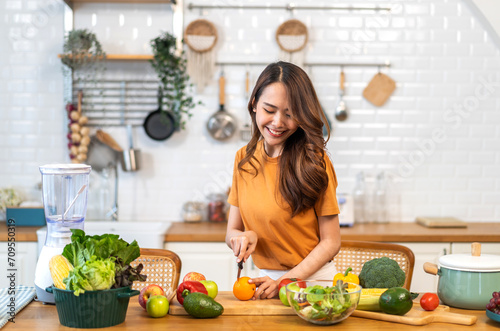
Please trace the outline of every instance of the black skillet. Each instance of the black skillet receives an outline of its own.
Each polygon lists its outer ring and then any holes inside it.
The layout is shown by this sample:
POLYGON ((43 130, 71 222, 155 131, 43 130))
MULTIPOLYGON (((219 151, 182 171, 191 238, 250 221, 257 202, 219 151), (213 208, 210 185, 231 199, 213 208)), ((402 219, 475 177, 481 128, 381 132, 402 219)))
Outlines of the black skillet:
POLYGON ((175 120, 172 114, 168 111, 162 111, 162 97, 161 89, 159 89, 158 94, 158 103, 159 105, 157 110, 150 113, 148 115, 145 119, 143 126, 147 135, 152 139, 159 141, 165 140, 173 134, 175 130, 175 120))

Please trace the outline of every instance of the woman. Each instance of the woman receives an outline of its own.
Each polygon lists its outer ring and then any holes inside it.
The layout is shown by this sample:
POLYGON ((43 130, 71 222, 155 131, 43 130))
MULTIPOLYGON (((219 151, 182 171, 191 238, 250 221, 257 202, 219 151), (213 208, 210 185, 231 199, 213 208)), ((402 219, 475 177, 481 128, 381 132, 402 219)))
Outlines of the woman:
POLYGON ((237 257, 237 262, 246 261, 250 255, 260 271, 260 277, 249 280, 258 286, 253 298, 272 298, 278 295, 278 283, 285 278, 318 279, 333 279, 336 272, 332 259, 340 250, 340 233, 338 217, 339 210, 335 192, 337 185, 334 169, 326 153, 322 127, 326 121, 312 83, 306 73, 296 65, 285 62, 277 62, 267 66, 258 79, 248 105, 253 127, 253 135, 249 143, 236 153, 232 185, 228 200, 230 206, 226 242, 237 257))

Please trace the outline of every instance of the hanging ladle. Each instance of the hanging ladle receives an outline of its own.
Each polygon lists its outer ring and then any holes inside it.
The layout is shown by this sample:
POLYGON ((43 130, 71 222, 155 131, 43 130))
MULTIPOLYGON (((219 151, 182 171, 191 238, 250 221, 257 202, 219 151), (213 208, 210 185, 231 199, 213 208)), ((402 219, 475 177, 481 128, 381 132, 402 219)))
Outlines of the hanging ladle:
POLYGON ((335 118, 339 121, 344 121, 348 118, 347 108, 343 99, 344 93, 344 88, 345 76, 343 70, 343 68, 341 68, 340 78, 339 95, 339 101, 337 107, 335 111, 335 118))

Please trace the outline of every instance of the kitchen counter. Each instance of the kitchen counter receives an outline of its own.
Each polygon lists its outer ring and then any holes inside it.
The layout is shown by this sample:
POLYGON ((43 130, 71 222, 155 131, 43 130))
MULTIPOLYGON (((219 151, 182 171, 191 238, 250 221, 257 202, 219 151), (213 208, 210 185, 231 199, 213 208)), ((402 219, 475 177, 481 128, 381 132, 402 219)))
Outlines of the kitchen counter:
MULTIPOLYGON (((15 240, 21 242, 37 242, 37 236, 36 231, 41 227, 37 226, 16 226, 15 229, 15 240)), ((0 222, 0 241, 8 241, 7 227, 5 222, 0 222)))
MULTIPOLYGON (((388 242, 468 242, 475 241, 484 243, 487 242, 500 242, 500 223, 469 223, 467 228, 430 228, 414 223, 388 223, 384 224, 357 224, 351 227, 341 227, 341 236, 343 240, 354 240, 388 242)), ((173 222, 165 237, 165 241, 172 242, 224 242, 227 223, 215 223, 205 222, 195 223, 173 222)))
MULTIPOLYGON (((111 330, 159 330, 163 331, 167 329, 176 330, 214 330, 218 331, 225 330, 270 330, 274 331, 285 330, 317 330, 322 327, 306 322, 297 316, 227 316, 223 315, 213 319, 196 319, 189 316, 176 316, 168 315, 163 318, 154 319, 147 316, 147 312, 139 306, 137 299, 133 297, 130 301, 125 322, 110 329, 111 330)), ((486 315, 484 310, 474 311, 450 308, 450 312, 477 316, 477 323, 471 326, 443 323, 431 323, 425 326, 412 326, 368 319, 351 316, 337 325, 343 330, 386 330, 394 328, 401 330, 437 330, 444 331, 467 330, 471 331, 488 330, 498 330, 500 324, 489 319, 486 315)), ((15 323, 8 322, 3 330, 27 330, 31 331, 60 330, 77 330, 60 325, 55 305, 44 305, 38 302, 32 302, 15 317, 15 323)))
MULTIPOLYGON (((357 224, 351 227, 341 227, 341 235, 343 240, 355 240, 389 242, 468 242, 475 241, 483 243, 492 242, 500 242, 500 223, 468 223, 468 228, 430 228, 414 223, 388 223, 384 224, 357 224)), ((170 242, 224 242, 227 222, 218 223, 204 222, 195 223, 173 222, 169 229, 165 235, 165 241, 170 242)), ((16 227, 16 241, 37 241, 36 231, 40 227, 16 227)), ((0 241, 7 241, 7 228, 5 223, 0 223, 0 241)))

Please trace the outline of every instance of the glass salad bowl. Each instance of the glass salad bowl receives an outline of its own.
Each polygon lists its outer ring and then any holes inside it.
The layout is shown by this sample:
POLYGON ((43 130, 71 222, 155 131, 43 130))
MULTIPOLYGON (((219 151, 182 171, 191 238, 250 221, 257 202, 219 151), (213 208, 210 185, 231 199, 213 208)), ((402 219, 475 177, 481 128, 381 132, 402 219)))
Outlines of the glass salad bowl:
POLYGON ((311 323, 321 325, 330 325, 340 322, 350 316, 356 308, 359 302, 362 287, 356 284, 344 282, 340 280, 335 284, 331 281, 321 280, 308 280, 289 283, 286 287, 287 297, 291 307, 299 317, 311 323))

